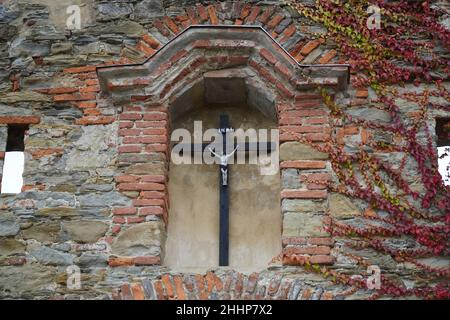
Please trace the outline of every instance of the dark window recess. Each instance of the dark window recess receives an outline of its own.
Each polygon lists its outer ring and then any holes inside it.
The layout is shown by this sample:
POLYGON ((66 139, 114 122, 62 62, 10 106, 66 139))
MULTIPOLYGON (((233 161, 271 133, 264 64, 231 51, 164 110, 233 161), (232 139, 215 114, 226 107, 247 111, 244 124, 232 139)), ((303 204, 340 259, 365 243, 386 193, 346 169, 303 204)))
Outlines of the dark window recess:
POLYGON ((439 147, 446 146, 450 146, 450 118, 437 118, 436 121, 436 125, 437 145, 439 147))
POLYGON ((15 151, 24 151, 24 139, 25 133, 28 129, 28 125, 10 125, 9 124, 8 129, 6 152, 15 151))

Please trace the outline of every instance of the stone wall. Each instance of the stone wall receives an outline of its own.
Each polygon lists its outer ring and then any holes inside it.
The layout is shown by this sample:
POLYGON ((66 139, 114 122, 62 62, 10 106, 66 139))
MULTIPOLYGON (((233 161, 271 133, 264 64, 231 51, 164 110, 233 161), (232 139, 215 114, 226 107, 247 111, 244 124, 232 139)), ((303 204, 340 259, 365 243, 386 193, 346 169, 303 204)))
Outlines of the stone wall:
MULTIPOLYGON (((76 299, 80 298, 113 299, 253 298, 314 299, 365 298, 371 293, 363 290, 347 293, 347 286, 336 285, 320 276, 304 272, 302 266, 305 262, 330 265, 337 270, 350 273, 361 268, 343 247, 343 238, 332 239, 325 227, 330 216, 357 226, 368 224, 371 212, 368 206, 327 190, 326 182, 336 179, 327 154, 298 141, 302 136, 318 145, 334 137, 350 151, 355 142, 371 142, 370 148, 386 161, 396 161, 406 155, 375 148, 396 138, 376 128, 350 127, 340 123, 337 132, 331 132, 329 111, 315 89, 317 85, 326 86, 337 101, 348 107, 353 116, 389 123, 391 117, 370 103, 375 94, 370 89, 349 87, 347 68, 325 65, 331 63, 344 63, 332 38, 325 41, 315 38, 326 30, 278 2, 232 1, 87 1, 81 8, 81 30, 68 30, 63 19, 69 2, 36 1, 7 1, 0 6, 0 160, 4 154, 6 125, 11 124, 30 124, 25 139, 25 190, 17 195, 0 195, 0 297, 7 298, 76 299), (165 243, 170 201, 167 186, 171 105, 207 71, 235 68, 252 72, 249 84, 270 95, 275 105, 280 131, 280 164, 283 258, 280 264, 258 273, 244 274, 232 270, 214 269, 204 275, 175 272, 161 264, 165 243), (67 289, 67 267, 74 265, 81 267, 81 289, 67 289), (188 26, 199 25, 255 25, 263 28, 202 29, 188 26), (322 65, 318 67, 301 67, 296 63, 322 65)), ((417 267, 366 248, 363 255, 380 266, 384 274, 411 286, 420 283, 417 267)), ((441 257, 423 261, 433 266, 448 266, 448 259, 441 257)), ((392 246, 411 246, 408 239, 393 239, 392 246)), ((406 102, 405 117, 414 116, 415 106, 406 102)), ((419 192, 422 187, 412 173, 409 181, 419 192)), ((439 116, 450 116, 448 111, 438 110, 439 116)))

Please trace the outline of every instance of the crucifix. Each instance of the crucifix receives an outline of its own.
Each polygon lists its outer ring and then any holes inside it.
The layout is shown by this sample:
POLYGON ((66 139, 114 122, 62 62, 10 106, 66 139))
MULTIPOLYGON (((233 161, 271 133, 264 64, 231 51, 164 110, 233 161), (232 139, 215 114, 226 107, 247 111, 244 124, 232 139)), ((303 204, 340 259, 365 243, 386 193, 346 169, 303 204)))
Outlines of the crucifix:
POLYGON ((220 197, 219 206, 220 214, 219 218, 220 222, 219 243, 219 266, 229 266, 229 181, 230 177, 229 170, 229 159, 235 155, 236 151, 243 151, 245 152, 256 151, 258 155, 260 151, 264 151, 269 152, 274 151, 276 147, 274 142, 247 142, 240 144, 233 144, 233 150, 227 154, 227 142, 230 133, 235 131, 230 127, 228 115, 222 114, 220 117, 220 125, 218 130, 222 137, 222 146, 213 143, 194 144, 188 145, 185 149, 195 152, 202 152, 207 148, 215 157, 219 159, 219 175, 220 197))

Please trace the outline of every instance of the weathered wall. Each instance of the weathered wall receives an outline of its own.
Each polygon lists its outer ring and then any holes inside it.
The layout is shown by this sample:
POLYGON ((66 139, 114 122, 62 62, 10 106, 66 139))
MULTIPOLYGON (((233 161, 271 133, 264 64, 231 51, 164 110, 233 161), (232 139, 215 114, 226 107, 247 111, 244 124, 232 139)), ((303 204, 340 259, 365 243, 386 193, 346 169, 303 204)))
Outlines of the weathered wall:
MULTIPOLYGON (((179 75, 188 65, 198 73, 249 63, 257 75, 255 81, 264 82, 277 98, 278 123, 282 134, 280 138, 282 237, 284 250, 301 256, 314 262, 332 264, 336 270, 350 273, 359 268, 357 261, 349 257, 341 239, 332 240, 322 228, 328 214, 358 226, 367 225, 367 205, 327 192, 321 184, 307 183, 306 174, 321 182, 334 178, 327 155, 296 141, 298 137, 285 133, 293 129, 319 144, 333 135, 349 149, 353 142, 389 142, 393 137, 376 128, 346 127, 342 122, 337 132, 330 132, 328 113, 317 94, 304 88, 299 93, 290 68, 271 53, 258 48, 255 55, 242 41, 230 49, 237 54, 233 59, 222 58, 235 54, 222 48, 213 53, 192 55, 169 55, 155 58, 171 62, 154 72, 158 74, 151 82, 116 83, 101 89, 95 66, 142 61, 153 54, 183 29, 192 24, 233 24, 261 25, 298 61, 317 64, 345 62, 339 55, 333 40, 319 41, 315 36, 326 31, 323 27, 299 16, 276 1, 266 4, 249 1, 202 1, 198 7, 194 1, 87 1, 82 10, 81 30, 68 31, 65 27, 64 16, 66 1, 7 1, 0 5, 0 168, 5 144, 5 125, 17 123, 31 124, 25 140, 26 163, 24 192, 18 195, 1 195, 0 200, 0 297, 5 298, 199 298, 262 298, 321 299, 369 296, 364 290, 344 295, 347 287, 333 284, 319 276, 302 272, 296 261, 285 261, 284 265, 248 275, 232 271, 216 270, 205 275, 173 272, 161 264, 161 254, 165 245, 168 202, 167 193, 167 134, 169 129, 167 105, 146 104, 146 87, 154 85, 158 94, 170 96, 185 79, 179 75), (66 288, 67 266, 77 264, 82 270, 82 290, 73 290, 66 288), (130 104, 114 101, 104 92, 126 90, 127 86, 137 87, 130 104), (159 79, 168 86, 159 87, 159 79), (197 59, 203 54, 207 61, 197 59)), ((368 104, 373 95, 372 90, 351 87, 335 96, 357 117, 389 123, 390 116, 368 104)), ((365 248, 363 254, 382 268, 383 273, 410 286, 421 282, 417 267, 365 248)), ((381 149, 372 149, 388 162, 399 162, 403 155, 381 149)), ((421 186, 412 167, 408 182, 420 192, 421 186)), ((405 101, 404 117, 413 116, 417 106, 405 101)), ((445 266, 449 263, 444 256, 427 261, 433 266, 445 266)), ((410 246, 408 239, 398 239, 392 243, 394 247, 410 246)), ((214 44, 197 43, 193 50, 205 50, 214 44)), ((449 116, 449 111, 439 110, 440 116, 449 116)), ((428 121, 434 126, 432 115, 428 121)))

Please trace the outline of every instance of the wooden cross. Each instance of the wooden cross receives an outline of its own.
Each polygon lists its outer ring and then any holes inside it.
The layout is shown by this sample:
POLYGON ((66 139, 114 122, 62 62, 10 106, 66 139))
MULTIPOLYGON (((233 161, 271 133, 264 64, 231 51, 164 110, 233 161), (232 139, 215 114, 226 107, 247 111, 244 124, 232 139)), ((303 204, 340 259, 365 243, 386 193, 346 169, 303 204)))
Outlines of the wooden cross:
POLYGON ((242 151, 247 152, 254 151, 258 154, 262 151, 270 152, 276 149, 274 142, 247 142, 240 144, 233 144, 233 151, 227 154, 227 140, 229 134, 235 130, 230 127, 228 115, 221 114, 220 117, 220 125, 218 130, 222 135, 222 146, 209 143, 197 144, 192 144, 184 147, 182 150, 187 150, 191 152, 203 152, 207 147, 212 154, 220 160, 219 180, 220 190, 220 200, 219 204, 220 212, 219 254, 219 266, 229 266, 229 180, 230 178, 228 161, 230 157, 234 156, 236 151, 242 151))

